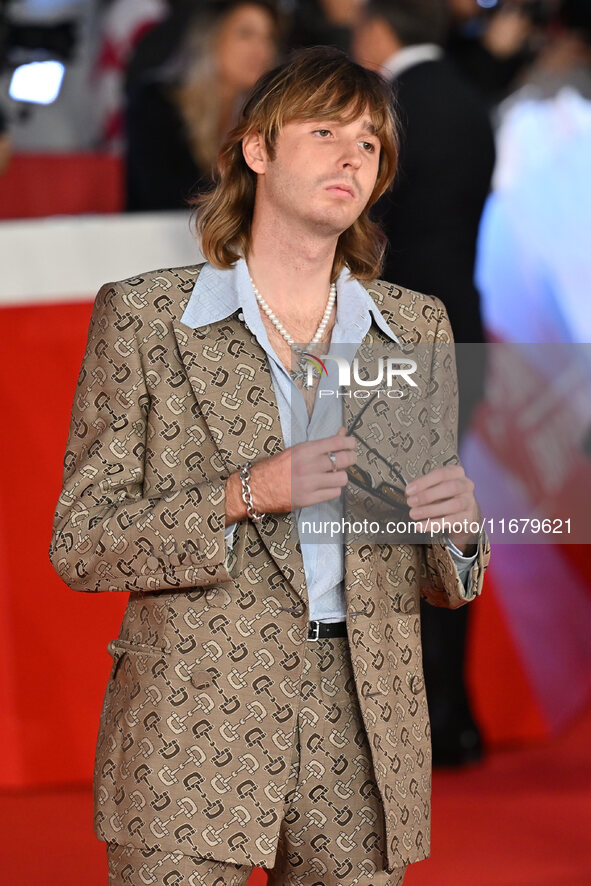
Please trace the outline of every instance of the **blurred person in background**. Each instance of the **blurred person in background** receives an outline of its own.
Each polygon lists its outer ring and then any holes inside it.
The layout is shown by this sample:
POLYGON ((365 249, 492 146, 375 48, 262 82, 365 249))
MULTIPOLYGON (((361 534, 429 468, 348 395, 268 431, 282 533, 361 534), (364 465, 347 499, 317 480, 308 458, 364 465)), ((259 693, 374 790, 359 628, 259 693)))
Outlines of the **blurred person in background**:
POLYGON ((535 57, 535 39, 537 28, 544 18, 547 5, 543 0, 512 0, 506 2, 489 3, 487 8, 476 0, 446 0, 451 17, 451 26, 446 46, 447 51, 466 78, 478 88, 489 105, 493 106, 505 97, 514 87, 519 76, 535 57))
MULTIPOLYGON (((355 60, 393 81, 396 105, 402 129, 398 174, 391 191, 378 202, 375 210, 389 241, 383 276, 409 288, 436 295, 447 307, 456 343, 485 343, 478 293, 473 281, 477 233, 482 209, 489 190, 495 156, 492 130, 483 101, 446 58, 441 45, 446 35, 447 17, 444 0, 369 0, 355 30, 353 45, 355 60)), ((468 609, 453 611, 421 606, 425 678, 432 731, 434 765, 461 765, 482 757, 482 739, 469 702, 464 675, 468 609)), ((460 347, 457 354, 460 383, 460 438, 485 387, 483 346, 466 351, 460 347)))
POLYGON ((164 18, 142 36, 129 59, 125 72, 125 95, 131 94, 136 86, 152 75, 177 54, 194 19, 210 5, 211 0, 166 0, 168 11, 164 18))
POLYGON ((346 52, 350 52, 352 27, 357 19, 365 0, 298 0, 292 12, 290 32, 288 43, 291 47, 296 48, 318 45, 331 45, 339 48, 346 52))
POLYGON ((527 72, 523 80, 523 86, 528 96, 535 95, 540 98, 548 98, 556 96, 560 90, 570 87, 587 100, 591 100, 591 0, 562 0, 548 29, 546 41, 534 63, 527 72))
POLYGON ((275 6, 264 0, 229 0, 207 4, 193 20, 187 38, 169 63, 140 79, 129 94, 126 112, 126 208, 131 211, 171 210, 186 208, 189 196, 210 186, 212 172, 220 145, 235 122, 243 97, 262 74, 273 65, 277 53, 279 22, 275 6))

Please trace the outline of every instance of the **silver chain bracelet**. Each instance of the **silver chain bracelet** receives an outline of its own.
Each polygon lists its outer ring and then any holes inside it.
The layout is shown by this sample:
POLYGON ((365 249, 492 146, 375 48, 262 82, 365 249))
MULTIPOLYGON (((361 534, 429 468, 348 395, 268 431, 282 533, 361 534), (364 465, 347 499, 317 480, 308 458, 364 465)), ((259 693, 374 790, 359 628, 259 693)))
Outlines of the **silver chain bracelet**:
POLYGON ((256 512, 254 506, 252 496, 252 492, 249 481, 250 479, 250 471, 251 463, 247 461, 240 470, 240 475, 242 487, 242 498, 247 507, 247 513, 250 518, 257 523, 261 522, 265 514, 256 512))

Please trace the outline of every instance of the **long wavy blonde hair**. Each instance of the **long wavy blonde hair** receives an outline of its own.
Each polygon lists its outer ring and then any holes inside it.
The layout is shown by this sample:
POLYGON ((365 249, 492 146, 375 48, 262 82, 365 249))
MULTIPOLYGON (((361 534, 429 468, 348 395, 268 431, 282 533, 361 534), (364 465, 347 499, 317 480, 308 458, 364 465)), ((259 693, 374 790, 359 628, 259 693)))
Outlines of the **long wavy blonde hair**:
MULTIPOLYGON (((184 124, 191 153, 199 168, 208 174, 214 168, 220 144, 219 132, 224 108, 219 86, 215 54, 217 41, 230 15, 243 6, 254 6, 266 12, 273 24, 276 39, 279 35, 279 18, 271 0, 227 0, 216 4, 212 3, 196 16, 183 48, 181 64, 188 69, 182 79, 182 84, 172 91, 172 96, 179 109, 184 124)), ((244 95, 237 97, 239 104, 244 95)))
POLYGON ((192 200, 197 213, 197 228, 204 257, 216 267, 229 268, 242 256, 248 258, 257 176, 245 162, 242 152, 242 139, 250 133, 262 133, 270 160, 274 160, 276 141, 283 125, 289 121, 322 118, 348 123, 367 111, 381 144, 377 181, 369 200, 361 215, 338 239, 332 273, 333 281, 346 265, 353 276, 361 280, 372 280, 380 274, 387 242, 382 230, 369 216, 369 209, 390 186, 395 176, 399 148, 398 129, 391 90, 385 79, 350 60, 346 54, 331 47, 314 47, 299 52, 292 60, 267 73, 257 82, 243 108, 239 122, 229 134, 218 155, 214 187, 192 200))

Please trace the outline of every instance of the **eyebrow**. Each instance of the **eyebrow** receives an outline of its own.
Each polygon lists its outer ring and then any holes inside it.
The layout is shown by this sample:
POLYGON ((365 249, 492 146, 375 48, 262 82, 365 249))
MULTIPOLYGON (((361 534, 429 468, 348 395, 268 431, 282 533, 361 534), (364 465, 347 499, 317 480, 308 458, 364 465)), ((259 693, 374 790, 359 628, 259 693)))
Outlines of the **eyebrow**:
POLYGON ((366 132, 372 135, 376 136, 376 129, 373 123, 369 120, 363 121, 361 129, 366 132))

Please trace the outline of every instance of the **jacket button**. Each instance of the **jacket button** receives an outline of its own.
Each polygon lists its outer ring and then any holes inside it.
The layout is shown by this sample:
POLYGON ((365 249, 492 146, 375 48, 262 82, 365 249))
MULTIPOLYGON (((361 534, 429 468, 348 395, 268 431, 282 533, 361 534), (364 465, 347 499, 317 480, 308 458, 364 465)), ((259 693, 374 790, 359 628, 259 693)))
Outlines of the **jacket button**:
POLYGON ((152 556, 148 556, 146 560, 147 565, 150 570, 155 571, 159 568, 159 561, 156 557, 152 556))

